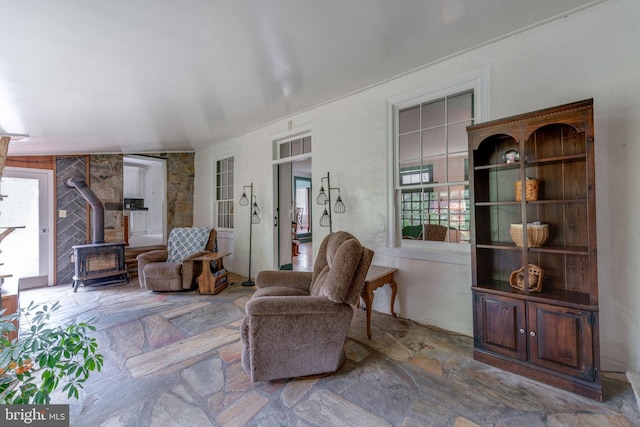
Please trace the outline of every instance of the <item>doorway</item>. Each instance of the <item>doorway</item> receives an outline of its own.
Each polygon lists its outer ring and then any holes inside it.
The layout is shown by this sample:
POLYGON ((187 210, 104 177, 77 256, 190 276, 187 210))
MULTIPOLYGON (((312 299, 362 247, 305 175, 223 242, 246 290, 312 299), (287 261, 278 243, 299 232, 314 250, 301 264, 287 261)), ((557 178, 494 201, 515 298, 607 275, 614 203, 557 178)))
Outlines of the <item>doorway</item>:
POLYGON ((311 197, 312 193, 311 184, 311 157, 277 164, 278 190, 277 211, 279 268, 285 270, 312 271, 312 236, 311 197))
POLYGON ((150 156, 134 155, 124 155, 123 160, 123 198, 125 222, 128 232, 126 242, 130 248, 166 245, 166 185, 167 179, 166 160, 150 156))
POLYGON ((53 171, 11 167, 5 167, 0 185, 2 197, 0 204, 0 233, 8 232, 0 248, 0 261, 3 273, 13 275, 5 281, 18 281, 21 289, 53 285, 53 218, 53 171), (16 227, 12 232, 7 230, 16 227))
MULTIPOLYGON (((300 173, 300 169, 294 168, 294 200, 295 212, 294 221, 292 225, 293 231, 293 239, 292 258, 293 270, 300 271, 311 271, 313 267, 312 262, 312 232, 311 199, 312 191, 311 178, 296 175, 296 170, 300 173)), ((303 173, 307 174, 306 167, 303 173)))
POLYGON ((312 130, 311 125, 304 125, 294 129, 290 120, 288 131, 272 137, 273 155, 273 167, 274 215, 273 266, 282 270, 291 270, 310 271, 312 255, 311 242, 312 237, 310 208, 312 168, 312 130), (308 191, 302 190, 307 195, 302 195, 300 201, 302 212, 300 219, 300 223, 304 228, 306 244, 309 250, 301 251, 300 244, 297 234, 298 222, 298 202, 296 202, 296 178, 309 179, 308 191), (308 257, 308 263, 302 263, 300 256, 308 257))
POLYGON ((312 192, 311 185, 311 178, 298 176, 294 173, 294 186, 295 192, 294 196, 295 214, 295 218, 294 220, 297 226, 297 237, 301 240, 311 239, 311 196, 312 192))

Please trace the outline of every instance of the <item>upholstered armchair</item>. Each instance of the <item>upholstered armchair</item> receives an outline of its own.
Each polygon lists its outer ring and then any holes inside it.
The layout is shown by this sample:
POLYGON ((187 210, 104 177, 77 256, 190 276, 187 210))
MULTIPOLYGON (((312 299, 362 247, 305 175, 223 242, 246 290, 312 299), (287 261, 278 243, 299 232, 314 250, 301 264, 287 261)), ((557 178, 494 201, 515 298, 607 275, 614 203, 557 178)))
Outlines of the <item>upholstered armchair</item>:
POLYGON ((344 345, 353 315, 353 305, 358 301, 374 252, 362 245, 355 237, 345 232, 336 232, 328 235, 321 244, 312 272, 288 271, 262 271, 257 274, 255 281, 257 289, 245 307, 246 315, 242 325, 241 332, 243 346, 242 359, 243 366, 254 382, 285 378, 302 377, 334 373, 344 364, 344 345))
POLYGON ((459 230, 436 224, 421 224, 423 225, 405 226, 402 230, 402 239, 419 240, 442 241, 456 242, 457 244, 460 240, 460 234, 459 230))
POLYGON ((214 229, 206 227, 179 227, 171 230, 168 239, 167 250, 156 250, 141 254, 137 256, 138 266, 138 275, 141 288, 156 291, 178 291, 192 288, 195 284, 195 280, 201 273, 202 263, 192 261, 197 257, 214 251, 217 233, 214 229))

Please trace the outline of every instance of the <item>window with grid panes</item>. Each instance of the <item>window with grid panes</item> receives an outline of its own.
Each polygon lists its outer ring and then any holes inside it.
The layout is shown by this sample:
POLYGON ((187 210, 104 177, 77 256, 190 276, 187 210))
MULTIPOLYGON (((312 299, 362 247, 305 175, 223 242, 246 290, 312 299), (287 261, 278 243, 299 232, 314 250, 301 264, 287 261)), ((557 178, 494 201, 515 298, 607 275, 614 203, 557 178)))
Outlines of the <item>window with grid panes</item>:
POLYGON ((216 228, 221 229, 229 229, 234 228, 234 156, 216 161, 216 228))
POLYGON ((470 213, 468 171, 468 143, 466 127, 474 122, 474 91, 471 90, 438 97, 434 99, 426 99, 397 107, 395 140, 396 148, 396 197, 398 197, 398 216, 403 239, 426 240, 425 225, 432 224, 443 227, 444 241, 454 243, 469 243, 470 233, 470 213))
POLYGON ((283 158, 294 157, 299 155, 311 153, 311 136, 304 136, 297 138, 283 141, 278 144, 279 149, 278 158, 283 159, 283 158))

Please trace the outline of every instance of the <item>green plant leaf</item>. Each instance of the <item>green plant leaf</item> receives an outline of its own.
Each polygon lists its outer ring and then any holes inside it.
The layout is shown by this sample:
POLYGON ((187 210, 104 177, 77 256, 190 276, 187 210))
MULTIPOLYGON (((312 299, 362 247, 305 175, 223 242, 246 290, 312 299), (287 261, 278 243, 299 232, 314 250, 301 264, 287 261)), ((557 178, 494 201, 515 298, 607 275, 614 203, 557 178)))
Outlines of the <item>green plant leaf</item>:
MULTIPOLYGON (((79 390, 88 378, 91 371, 100 370, 104 362, 103 354, 97 353, 98 346, 95 338, 88 336, 89 331, 97 331, 94 326, 86 322, 70 323, 66 325, 60 325, 50 321, 52 313, 60 308, 60 302, 40 305, 31 301, 26 309, 20 309, 19 313, 0 317, 0 368, 4 369, 5 374, 0 375, 0 403, 42 403, 46 404, 50 402, 50 394, 60 386, 67 392, 69 397, 79 398, 79 390), (18 318, 25 327, 18 339, 11 343, 2 335, 2 331, 14 330, 15 326, 10 322, 18 318), (33 367, 19 374, 8 375, 8 365, 15 360, 18 367, 26 365, 26 359, 31 359, 33 367), (38 371, 40 378, 35 378, 38 371)), ((0 310, 0 315, 5 312, 0 310)))

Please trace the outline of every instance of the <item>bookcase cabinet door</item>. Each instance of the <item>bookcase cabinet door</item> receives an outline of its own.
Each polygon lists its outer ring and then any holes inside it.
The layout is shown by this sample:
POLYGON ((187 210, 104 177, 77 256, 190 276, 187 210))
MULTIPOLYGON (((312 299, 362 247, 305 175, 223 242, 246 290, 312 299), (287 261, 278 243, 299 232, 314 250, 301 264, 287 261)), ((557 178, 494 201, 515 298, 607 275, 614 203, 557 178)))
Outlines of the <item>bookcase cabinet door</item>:
POLYGON ((525 302, 522 300, 487 294, 475 293, 475 325, 476 347, 495 353, 521 360, 527 360, 526 346, 527 342, 525 313, 525 302))
POLYGON ((596 373, 594 368, 593 347, 593 330, 592 326, 595 322, 596 315, 591 312, 536 302, 528 302, 528 320, 530 361, 535 364, 571 376, 594 382, 596 373))

